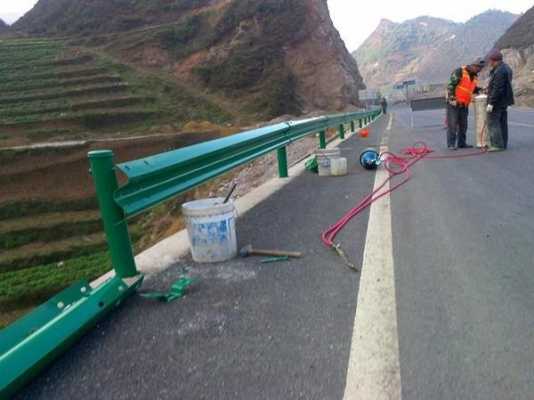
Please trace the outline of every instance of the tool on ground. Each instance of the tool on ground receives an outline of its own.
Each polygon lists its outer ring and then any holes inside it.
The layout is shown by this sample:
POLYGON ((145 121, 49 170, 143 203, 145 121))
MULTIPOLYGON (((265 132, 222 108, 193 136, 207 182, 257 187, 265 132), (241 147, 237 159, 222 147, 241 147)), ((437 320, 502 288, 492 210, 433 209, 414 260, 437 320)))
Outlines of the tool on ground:
POLYGON ((368 148, 363 151, 360 156, 360 163, 362 167, 368 170, 372 170, 377 169, 381 162, 380 156, 378 152, 376 150, 372 148, 368 148))
POLYGON ((295 258, 300 258, 303 254, 300 252, 296 252, 277 250, 270 250, 256 249, 251 245, 247 245, 241 249, 240 254, 241 257, 258 256, 282 257, 295 258))
POLYGON ((279 257, 273 257, 264 259, 259 262, 263 264, 264 264, 280 262, 287 261, 291 260, 289 256, 281 256, 279 257))
POLYGON ((223 204, 225 204, 229 201, 237 186, 237 184, 234 184, 229 192, 225 198, 223 202, 223 204))
POLYGON ((180 279, 172 284, 170 290, 167 292, 139 292, 142 297, 150 299, 154 299, 162 302, 169 303, 183 297, 185 294, 186 289, 190 287, 190 286, 197 281, 188 277, 182 276, 180 279))

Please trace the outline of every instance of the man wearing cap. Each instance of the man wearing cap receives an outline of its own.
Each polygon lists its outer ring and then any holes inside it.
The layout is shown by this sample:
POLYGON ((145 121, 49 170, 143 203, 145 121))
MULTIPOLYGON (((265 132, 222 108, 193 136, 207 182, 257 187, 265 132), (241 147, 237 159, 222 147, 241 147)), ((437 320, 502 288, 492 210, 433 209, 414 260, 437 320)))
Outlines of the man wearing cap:
POLYGON ((478 86, 478 75, 485 65, 485 61, 480 58, 469 65, 456 69, 451 75, 447 89, 447 144, 449 149, 466 148, 473 146, 466 144, 466 134, 468 126, 468 118, 469 106, 472 100, 474 94, 479 93, 481 89, 478 86))
POLYGON ((514 104, 514 97, 512 85, 513 73, 511 69, 507 64, 503 62, 503 56, 501 52, 495 49, 490 52, 488 56, 491 69, 488 87, 488 104, 487 108, 488 116, 488 128, 490 136, 491 144, 489 151, 502 151, 508 148, 508 117, 507 108, 514 104))

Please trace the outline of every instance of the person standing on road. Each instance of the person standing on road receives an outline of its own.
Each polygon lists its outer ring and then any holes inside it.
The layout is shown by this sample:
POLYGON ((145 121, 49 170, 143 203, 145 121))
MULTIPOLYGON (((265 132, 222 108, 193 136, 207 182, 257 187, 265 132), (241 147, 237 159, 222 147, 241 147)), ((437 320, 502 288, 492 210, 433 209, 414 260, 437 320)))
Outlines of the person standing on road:
POLYGON ((383 114, 387 114, 387 109, 388 105, 387 101, 385 97, 382 97, 381 101, 380 105, 381 104, 383 114))
POLYGON ((490 135, 491 145, 488 151, 502 151, 507 149, 508 145, 508 115, 507 108, 514 104, 514 96, 512 84, 513 77, 513 73, 511 69, 507 64, 503 62, 503 54, 497 49, 491 51, 488 57, 491 68, 490 79, 488 86, 488 104, 487 108, 488 118, 488 130, 490 135))
POLYGON ((466 134, 468 126, 468 120, 469 106, 474 95, 480 92, 478 85, 478 75, 485 65, 485 61, 480 58, 471 64, 457 69, 453 71, 449 80, 447 88, 447 144, 449 149, 466 148, 473 146, 466 143, 466 134))

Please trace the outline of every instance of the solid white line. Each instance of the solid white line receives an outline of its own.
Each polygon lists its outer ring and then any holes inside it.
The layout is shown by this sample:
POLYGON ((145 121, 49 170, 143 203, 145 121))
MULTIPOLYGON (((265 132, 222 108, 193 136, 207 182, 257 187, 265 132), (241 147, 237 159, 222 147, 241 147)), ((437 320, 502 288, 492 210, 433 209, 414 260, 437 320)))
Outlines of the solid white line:
MULTIPOLYGON (((390 197, 386 196, 372 205, 369 219, 355 320, 344 396, 344 400, 401 400, 401 385, 398 338, 392 239, 390 197)), ((377 171, 375 181, 375 190, 387 177, 387 172, 382 169, 377 171)), ((387 151, 387 147, 383 147, 380 152, 387 151)), ((384 190, 390 189, 388 184, 384 190)))
MULTIPOLYGON (((390 113, 389 120, 386 130, 389 131, 391 130, 393 122, 393 118, 394 114, 392 113, 390 113)), ((388 136, 389 135, 384 135, 384 138, 387 138, 388 136)))

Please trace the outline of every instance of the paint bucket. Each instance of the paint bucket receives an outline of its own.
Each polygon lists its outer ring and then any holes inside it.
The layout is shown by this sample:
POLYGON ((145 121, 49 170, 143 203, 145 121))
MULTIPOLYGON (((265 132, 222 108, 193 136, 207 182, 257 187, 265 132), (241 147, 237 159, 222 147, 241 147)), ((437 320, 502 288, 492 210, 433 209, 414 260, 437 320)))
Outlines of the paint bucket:
POLYGON ((341 152, 339 148, 333 148, 331 149, 320 149, 316 151, 316 156, 318 164, 318 168, 319 176, 331 176, 331 159, 336 157, 340 157, 341 152))
POLYGON ((237 245, 236 224, 236 211, 234 203, 231 200, 225 204, 223 198, 213 198, 189 202, 182 205, 182 211, 186 220, 187 230, 190 242, 193 261, 203 263, 210 263, 227 261, 235 257, 238 251, 237 245))
POLYGON ((334 157, 330 159, 331 165, 331 175, 334 176, 343 176, 347 175, 348 170, 348 166, 347 159, 343 157, 334 157))

